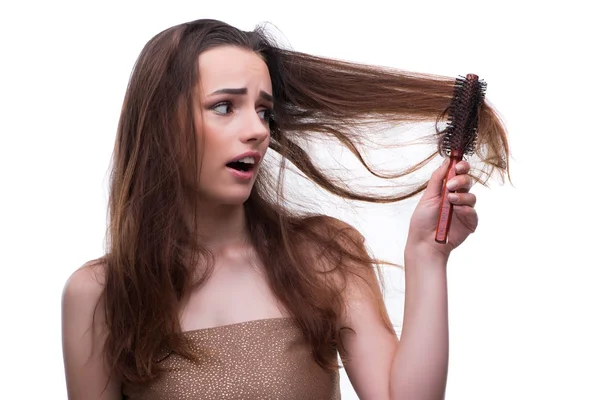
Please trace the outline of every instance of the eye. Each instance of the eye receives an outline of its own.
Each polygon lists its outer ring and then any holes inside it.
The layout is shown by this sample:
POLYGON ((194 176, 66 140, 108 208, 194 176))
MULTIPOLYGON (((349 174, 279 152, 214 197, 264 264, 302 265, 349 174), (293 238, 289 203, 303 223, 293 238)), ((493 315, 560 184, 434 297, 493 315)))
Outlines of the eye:
POLYGON ((268 108, 267 109, 263 109, 259 111, 258 112, 259 117, 264 120, 264 121, 269 122, 272 120, 273 114, 273 110, 268 108))
POLYGON ((228 101, 224 101, 218 103, 211 107, 212 110, 221 115, 226 115, 232 112, 232 103, 228 101))

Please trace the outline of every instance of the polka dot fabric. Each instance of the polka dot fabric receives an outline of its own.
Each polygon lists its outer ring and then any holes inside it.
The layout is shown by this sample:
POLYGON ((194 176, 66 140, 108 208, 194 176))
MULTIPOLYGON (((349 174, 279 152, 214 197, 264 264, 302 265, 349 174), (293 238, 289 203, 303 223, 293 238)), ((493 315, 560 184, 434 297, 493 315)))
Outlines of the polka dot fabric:
POLYGON ((341 400, 339 385, 339 373, 326 371, 313 361, 310 349, 292 318, 275 318, 246 322, 199 330, 184 332, 194 345, 194 350, 203 356, 197 365, 175 354, 171 354, 160 362, 169 369, 156 381, 146 387, 136 388, 125 386, 123 389, 124 399, 133 400, 181 400, 278 399, 341 400))

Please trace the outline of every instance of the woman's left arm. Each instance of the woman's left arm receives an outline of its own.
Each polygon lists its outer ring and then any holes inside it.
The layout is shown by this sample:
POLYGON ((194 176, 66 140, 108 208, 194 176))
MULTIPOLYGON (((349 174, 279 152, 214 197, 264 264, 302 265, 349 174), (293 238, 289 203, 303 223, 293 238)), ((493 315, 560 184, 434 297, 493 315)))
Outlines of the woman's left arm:
POLYGON ((457 197, 449 200, 455 205, 448 243, 440 244, 434 241, 443 184, 448 164, 447 162, 434 172, 424 193, 412 217, 405 252, 405 279, 406 285, 404 314, 401 337, 399 341, 385 326, 379 315, 375 300, 370 298, 358 282, 346 293, 348 310, 341 324, 349 327, 356 333, 343 336, 343 342, 349 359, 344 364, 350 380, 361 399, 380 399, 437 400, 444 398, 448 365, 448 319, 446 266, 451 251, 462 243, 477 226, 477 215, 474 209, 476 198, 469 192, 472 182, 468 175, 469 165, 463 161, 456 165, 457 176, 449 182, 449 189, 457 191, 457 197))

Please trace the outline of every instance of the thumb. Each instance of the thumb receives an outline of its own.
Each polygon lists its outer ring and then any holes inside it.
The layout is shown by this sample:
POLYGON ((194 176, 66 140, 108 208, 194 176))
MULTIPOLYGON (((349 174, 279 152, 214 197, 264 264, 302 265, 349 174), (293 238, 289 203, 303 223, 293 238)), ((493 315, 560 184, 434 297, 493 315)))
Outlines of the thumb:
POLYGON ((423 200, 426 200, 439 197, 443 188, 444 180, 446 176, 451 162, 450 158, 446 158, 440 167, 439 167, 433 172, 425 190, 423 196, 423 200))

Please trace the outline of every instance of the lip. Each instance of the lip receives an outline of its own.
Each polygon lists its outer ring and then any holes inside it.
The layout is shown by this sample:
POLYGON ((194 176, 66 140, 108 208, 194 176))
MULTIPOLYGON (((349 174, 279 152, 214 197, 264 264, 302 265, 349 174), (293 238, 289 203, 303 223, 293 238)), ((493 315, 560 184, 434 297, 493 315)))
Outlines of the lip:
POLYGON ((250 151, 241 154, 237 156, 233 159, 227 162, 227 164, 229 163, 238 161, 246 157, 250 157, 254 159, 255 165, 260 161, 261 157, 260 153, 255 151, 250 151))
POLYGON ((227 168, 233 175, 235 177, 241 180, 246 181, 250 181, 254 175, 254 171, 253 169, 246 171, 239 171, 232 168, 227 167, 227 168))
POLYGON ((227 167, 228 170, 237 178, 244 181, 250 181, 253 177, 261 157, 260 153, 254 151, 250 151, 241 154, 237 156, 227 163, 227 164, 238 161, 243 158, 250 157, 255 161, 251 168, 247 171, 240 171, 233 168, 227 167))

